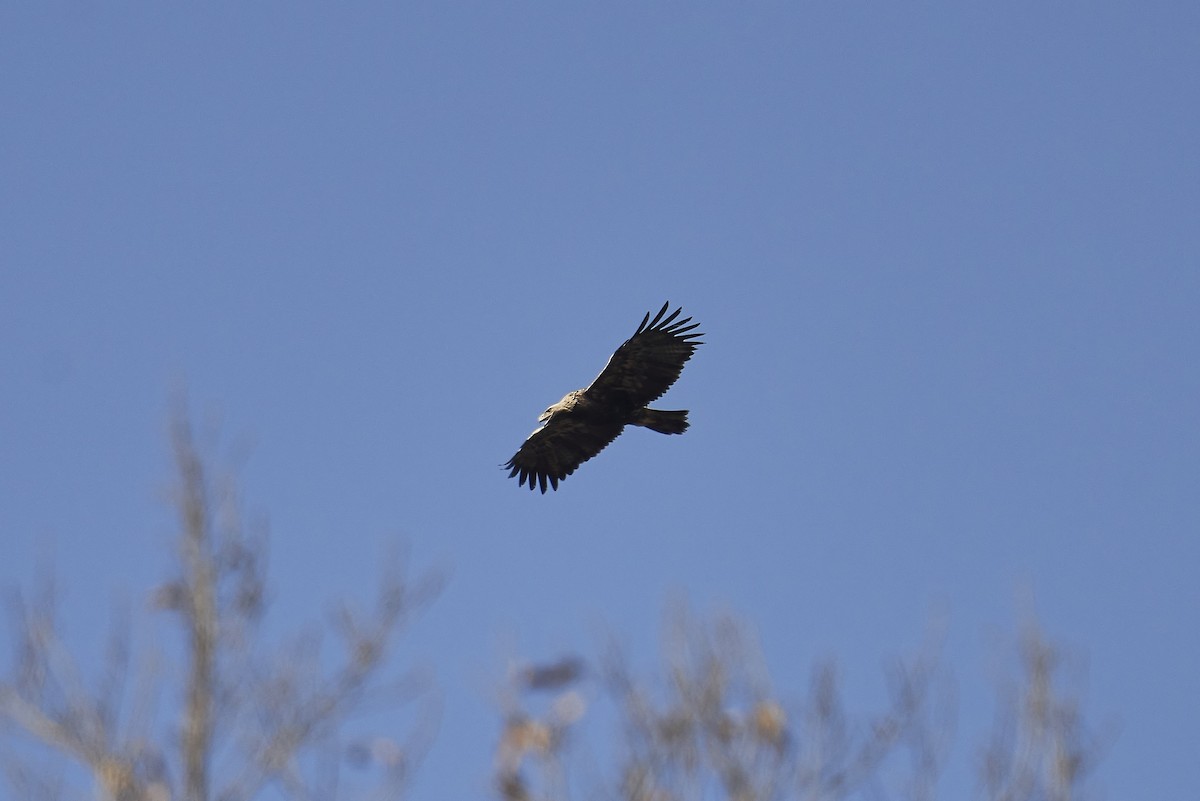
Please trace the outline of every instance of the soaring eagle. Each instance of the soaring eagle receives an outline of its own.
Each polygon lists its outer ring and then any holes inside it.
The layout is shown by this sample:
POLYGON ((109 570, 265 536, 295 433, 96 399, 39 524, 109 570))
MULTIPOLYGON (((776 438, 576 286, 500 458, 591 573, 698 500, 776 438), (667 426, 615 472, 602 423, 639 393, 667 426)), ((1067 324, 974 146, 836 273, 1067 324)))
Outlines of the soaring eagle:
POLYGON ((548 484, 557 491, 559 481, 572 474, 580 464, 596 455, 617 437, 627 425, 643 426, 664 434, 681 434, 688 429, 687 410, 667 411, 650 409, 647 405, 663 395, 679 377, 684 365, 702 342, 696 341, 703 333, 690 333, 700 324, 690 323, 691 317, 676 321, 682 310, 678 309, 666 316, 668 301, 651 320, 648 312, 633 335, 616 350, 601 373, 588 387, 569 393, 538 416, 542 425, 531 434, 503 468, 510 469, 509 477, 519 476, 519 486, 528 483, 531 492, 537 485, 545 494, 548 484))

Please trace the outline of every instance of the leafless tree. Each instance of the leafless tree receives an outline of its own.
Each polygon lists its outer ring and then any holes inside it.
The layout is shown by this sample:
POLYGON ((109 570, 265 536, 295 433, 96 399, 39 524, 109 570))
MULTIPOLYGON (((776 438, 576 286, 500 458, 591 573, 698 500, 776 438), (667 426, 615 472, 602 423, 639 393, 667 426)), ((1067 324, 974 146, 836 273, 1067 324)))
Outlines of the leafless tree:
MULTIPOLYGON (((757 645, 745 626, 727 615, 699 623, 681 607, 668 619, 662 678, 648 681, 635 678, 625 657, 611 648, 594 673, 578 658, 513 671, 503 689, 503 724, 495 762, 495 789, 502 801, 563 801, 571 795, 570 743, 581 734, 589 686, 599 682, 599 695, 614 702, 622 730, 616 738, 619 763, 614 781, 585 795, 632 801, 773 801, 780 799, 827 801, 849 798, 898 798, 919 801, 937 798, 939 776, 954 733, 953 685, 938 661, 937 637, 910 659, 896 661, 886 673, 889 701, 879 713, 858 717, 848 713, 834 664, 824 663, 813 669, 807 697, 791 704, 772 686, 757 645)), ((1081 779, 1097 758, 1097 741, 1085 735, 1078 703, 1056 683, 1056 653, 1031 624, 1022 643, 1022 675, 1015 689, 1001 693, 996 733, 985 754, 980 790, 988 801, 1065 801, 1084 798, 1081 779)))
POLYGON ((1074 801, 1088 797, 1087 779, 1099 760, 1109 738, 1094 732, 1084 719, 1078 694, 1062 676, 1071 661, 1068 654, 1048 641, 1036 623, 1029 621, 1025 626, 1018 649, 1021 668, 1019 680, 1002 685, 991 739, 983 753, 981 773, 983 794, 990 801, 1074 801))
POLYGON ((334 657, 322 652, 320 635, 300 636, 281 653, 269 653, 257 628, 265 610, 265 535, 246 526, 231 476, 215 474, 196 439, 182 403, 171 422, 171 442, 177 481, 173 498, 178 520, 178 575, 152 593, 151 606, 169 615, 182 634, 181 707, 173 720, 156 703, 164 684, 161 655, 133 663, 128 621, 114 623, 103 674, 91 685, 59 634, 53 581, 42 580, 30 600, 18 593, 11 603, 17 637, 12 675, 0 683, 0 749, 8 779, 18 797, 52 799, 66 794, 63 772, 45 768, 34 756, 40 751, 68 758, 90 775, 96 797, 108 801, 243 801, 260 796, 268 785, 292 799, 335 798, 344 762, 360 767, 371 788, 366 797, 391 798, 401 796, 412 767, 430 743, 439 705, 430 678, 414 669, 385 680, 391 646, 408 621, 436 595, 440 582, 431 575, 410 582, 398 563, 385 570, 373 608, 363 612, 341 604, 332 625, 340 645, 334 657), (401 741, 382 737, 347 741, 345 724, 365 703, 415 704, 417 721, 401 741))

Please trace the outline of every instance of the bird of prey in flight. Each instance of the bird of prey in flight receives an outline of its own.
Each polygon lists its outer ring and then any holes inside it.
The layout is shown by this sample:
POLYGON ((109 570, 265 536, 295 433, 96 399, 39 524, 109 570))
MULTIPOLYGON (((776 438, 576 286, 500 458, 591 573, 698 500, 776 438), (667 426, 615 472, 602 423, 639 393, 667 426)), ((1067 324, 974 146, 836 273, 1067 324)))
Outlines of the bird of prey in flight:
POLYGON ((667 411, 648 408, 649 404, 661 397, 679 377, 685 364, 702 342, 697 340, 703 333, 692 331, 699 326, 688 317, 678 320, 681 307, 668 314, 669 302, 664 304, 652 320, 648 312, 633 335, 616 350, 599 376, 586 388, 571 392, 540 414, 541 426, 531 433, 514 456, 504 466, 522 487, 527 481, 531 492, 537 485, 544 495, 548 485, 554 489, 581 464, 599 453, 620 434, 626 425, 642 426, 664 434, 681 434, 688 429, 687 410, 667 411))

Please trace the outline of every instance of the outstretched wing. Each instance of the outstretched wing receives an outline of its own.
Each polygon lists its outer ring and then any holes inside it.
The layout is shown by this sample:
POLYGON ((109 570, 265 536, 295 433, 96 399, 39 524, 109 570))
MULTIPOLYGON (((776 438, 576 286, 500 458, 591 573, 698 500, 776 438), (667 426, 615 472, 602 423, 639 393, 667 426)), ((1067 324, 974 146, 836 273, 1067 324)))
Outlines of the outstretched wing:
POLYGON ((691 333, 699 324, 690 322, 692 318, 688 317, 675 321, 683 309, 679 308, 664 318, 669 306, 668 301, 651 320, 648 312, 634 335, 616 350, 602 372, 585 390, 589 398, 617 410, 631 411, 642 408, 660 397, 679 377, 684 365, 702 342, 696 339, 704 334, 699 332, 691 333))
POLYGON ((560 481, 575 471, 580 464, 596 455, 617 437, 625 426, 621 423, 595 423, 564 415, 553 417, 542 427, 534 431, 504 467, 511 469, 508 477, 519 476, 519 486, 528 482, 531 492, 538 484, 543 494, 547 491, 547 481, 556 490, 560 481))

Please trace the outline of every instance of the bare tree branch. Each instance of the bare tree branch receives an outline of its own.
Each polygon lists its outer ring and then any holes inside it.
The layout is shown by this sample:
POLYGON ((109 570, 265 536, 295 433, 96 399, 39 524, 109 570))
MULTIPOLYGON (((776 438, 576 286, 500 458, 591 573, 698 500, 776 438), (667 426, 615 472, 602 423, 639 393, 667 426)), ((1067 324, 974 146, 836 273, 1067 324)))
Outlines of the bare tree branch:
MULTIPOLYGON (((171 421, 170 442, 177 482, 173 498, 178 520, 178 575, 152 593, 152 608, 171 612, 183 631, 184 676, 176 730, 156 735, 162 724, 155 711, 160 672, 151 658, 134 665, 126 612, 118 613, 95 691, 90 691, 79 667, 58 635, 52 581, 37 586, 32 604, 17 594, 10 605, 18 638, 13 678, 0 682, 0 735, 17 735, 82 765, 92 777, 97 797, 111 801, 165 801, 177 797, 191 801, 249 801, 271 783, 292 799, 325 799, 336 795, 344 752, 339 731, 366 698, 398 704, 425 701, 433 682, 411 671, 394 682, 380 681, 396 639, 405 626, 441 589, 435 577, 410 582, 397 562, 385 572, 374 609, 359 613, 344 605, 333 626, 343 648, 339 665, 328 672, 313 641, 300 659, 267 651, 256 632, 265 604, 265 537, 248 531, 232 477, 214 472, 194 437, 185 404, 178 403, 171 421), (172 765, 181 779, 178 789, 171 786, 172 765)), ((426 702, 401 755, 382 747, 357 760, 362 767, 379 767, 378 797, 399 798, 412 767, 426 748, 437 711, 426 702)), ((30 770, 21 759, 4 759, 9 782, 26 797, 58 793, 60 785, 30 770)))
POLYGON ((216 657, 219 620, 216 595, 217 567, 210 530, 208 482, 204 467, 192 441, 190 423, 177 416, 171 427, 172 443, 179 479, 177 503, 182 530, 180 538, 181 560, 184 571, 182 582, 182 615, 188 639, 189 667, 182 737, 182 752, 184 767, 184 797, 189 801, 208 801, 209 760, 212 752, 214 698, 216 678, 216 657))
MULTIPOLYGON (((912 659, 896 660, 887 671, 889 701, 881 712, 864 718, 848 714, 834 665, 821 663, 813 669, 807 698, 795 706, 780 699, 765 670, 759 650, 748 629, 727 616, 698 622, 681 606, 668 618, 661 678, 655 682, 636 679, 620 650, 611 647, 599 671, 607 697, 614 701, 622 728, 620 764, 614 785, 590 794, 630 801, 751 801, 901 798, 922 801, 936 798, 938 779, 953 734, 954 698, 952 685, 939 666, 940 636, 931 638, 912 659)), ((985 754, 985 798, 991 801, 1075 801, 1084 797, 1082 781, 1098 760, 1099 742, 1085 730, 1077 700, 1063 694, 1055 679, 1062 657, 1031 624, 1021 642, 1022 683, 1003 696, 993 740, 985 754)), ((496 751, 495 789, 503 801, 564 800, 569 796, 568 746, 585 710, 579 682, 590 673, 582 660, 572 658, 513 670, 503 692, 503 727, 496 751), (537 704, 539 691, 554 695, 549 707, 537 704)))
POLYGON ((985 796, 993 801, 1069 801, 1086 797, 1086 780, 1103 751, 1103 739, 1089 731, 1082 718, 1080 699, 1062 688, 1063 652, 1048 642, 1033 619, 1027 622, 1019 644, 1021 675, 1017 685, 1002 688, 992 738, 983 753, 981 774, 985 796))

